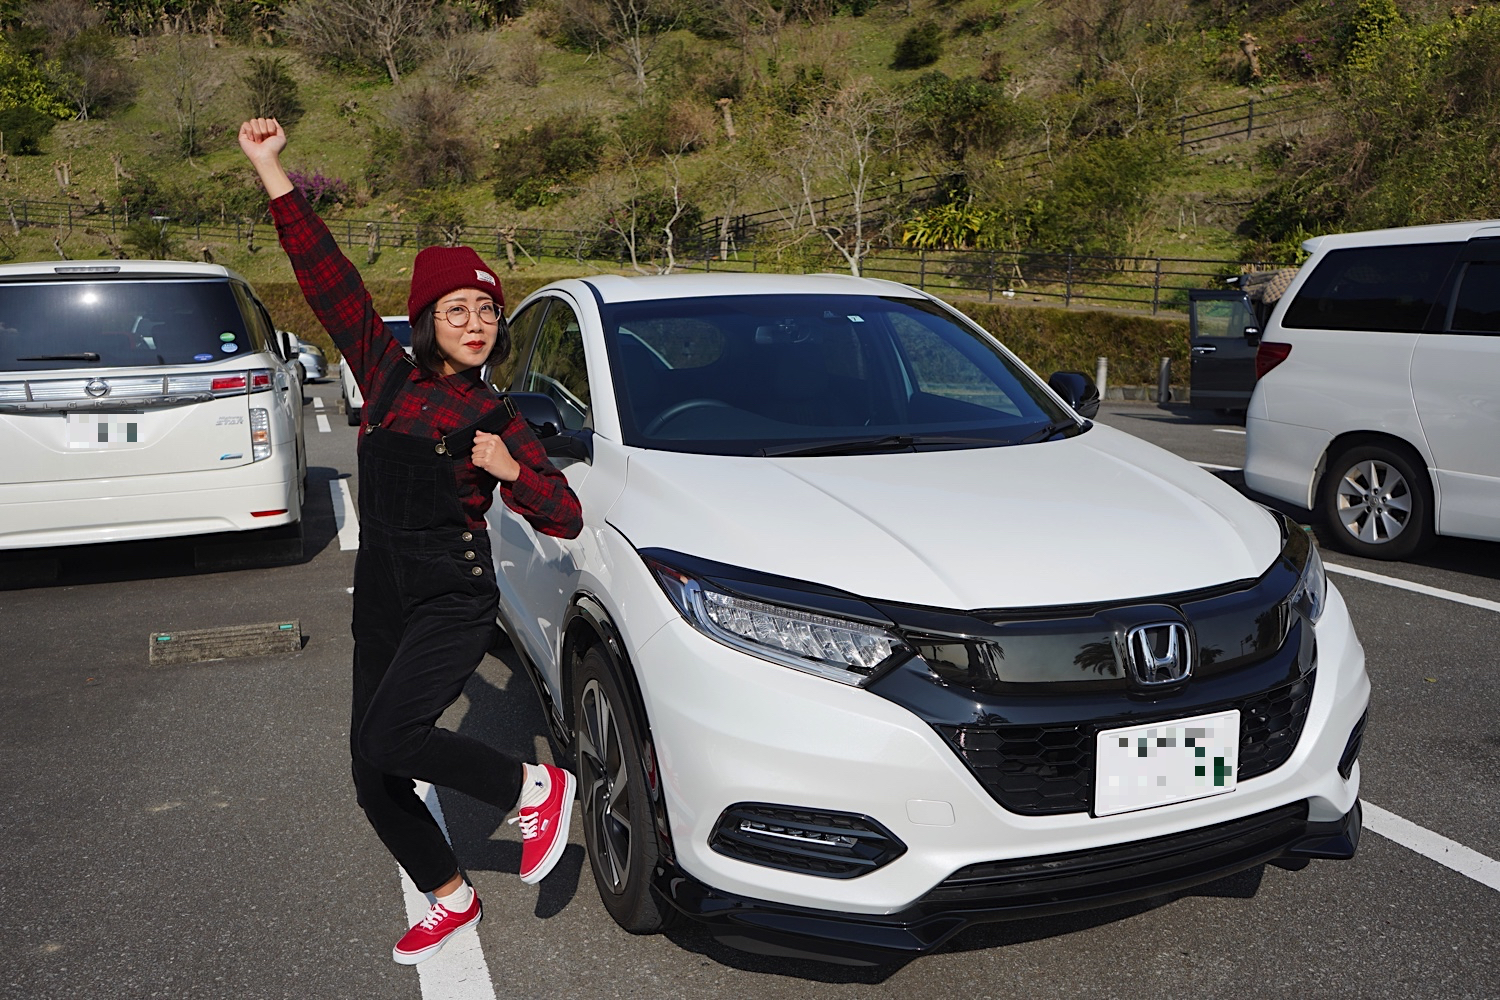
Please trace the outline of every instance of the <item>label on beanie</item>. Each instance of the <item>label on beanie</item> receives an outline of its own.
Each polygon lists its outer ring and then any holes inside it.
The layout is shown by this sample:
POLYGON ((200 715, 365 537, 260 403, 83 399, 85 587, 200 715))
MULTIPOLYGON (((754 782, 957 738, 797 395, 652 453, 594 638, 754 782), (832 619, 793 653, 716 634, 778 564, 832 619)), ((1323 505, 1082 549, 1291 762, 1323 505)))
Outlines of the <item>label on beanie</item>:
POLYGON ((477 279, 490 284, 493 285, 497 284, 495 277, 487 272, 476 269, 475 274, 477 279))

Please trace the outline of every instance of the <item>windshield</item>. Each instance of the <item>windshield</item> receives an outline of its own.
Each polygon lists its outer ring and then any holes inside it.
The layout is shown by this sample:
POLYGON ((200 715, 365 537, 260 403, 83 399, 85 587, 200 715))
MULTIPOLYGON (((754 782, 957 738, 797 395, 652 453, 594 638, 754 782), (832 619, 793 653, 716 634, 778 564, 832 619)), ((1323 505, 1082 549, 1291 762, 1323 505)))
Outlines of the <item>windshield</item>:
POLYGON ((223 280, 60 281, 0 284, 0 369, 11 371, 173 365, 213 362, 266 349, 247 329, 229 283, 223 280))
POLYGON ((1077 422, 984 334, 928 300, 876 296, 746 295, 632 302, 605 306, 603 315, 625 442, 639 447, 719 454, 835 454, 846 451, 1013 444, 1078 431, 1077 422))

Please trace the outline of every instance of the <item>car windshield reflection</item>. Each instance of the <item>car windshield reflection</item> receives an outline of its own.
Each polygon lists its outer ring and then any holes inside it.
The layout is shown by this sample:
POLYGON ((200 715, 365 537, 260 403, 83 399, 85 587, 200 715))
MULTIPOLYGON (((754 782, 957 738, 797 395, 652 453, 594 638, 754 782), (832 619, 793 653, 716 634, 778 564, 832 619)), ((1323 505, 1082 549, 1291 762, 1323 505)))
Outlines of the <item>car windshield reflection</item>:
POLYGON ((780 456, 853 454, 1031 443, 1080 431, 1078 422, 984 334, 925 299, 845 295, 738 295, 620 303, 604 307, 604 322, 626 444, 657 449, 701 453, 780 456))

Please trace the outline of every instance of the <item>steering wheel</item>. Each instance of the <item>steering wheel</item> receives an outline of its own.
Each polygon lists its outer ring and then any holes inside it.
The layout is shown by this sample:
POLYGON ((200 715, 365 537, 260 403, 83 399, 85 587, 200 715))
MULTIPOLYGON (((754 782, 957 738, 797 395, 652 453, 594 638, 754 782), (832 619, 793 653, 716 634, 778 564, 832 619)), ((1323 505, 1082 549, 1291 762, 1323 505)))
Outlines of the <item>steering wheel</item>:
POLYGON ((647 435, 653 435, 671 420, 686 412, 696 409, 704 408, 733 409, 731 405, 719 399, 705 398, 694 398, 680 401, 670 406, 655 417, 643 428, 643 433, 647 435))

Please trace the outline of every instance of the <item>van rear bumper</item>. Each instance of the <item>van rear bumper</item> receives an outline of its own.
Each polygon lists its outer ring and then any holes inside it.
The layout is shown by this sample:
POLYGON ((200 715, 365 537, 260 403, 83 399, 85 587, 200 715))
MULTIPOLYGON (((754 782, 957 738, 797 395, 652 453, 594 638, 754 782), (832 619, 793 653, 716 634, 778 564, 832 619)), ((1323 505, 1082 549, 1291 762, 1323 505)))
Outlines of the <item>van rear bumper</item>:
POLYGON ((234 469, 135 477, 0 485, 0 550, 65 546, 255 530, 293 523, 301 519, 295 460, 289 455, 234 469), (257 517, 255 512, 286 511, 257 517))

